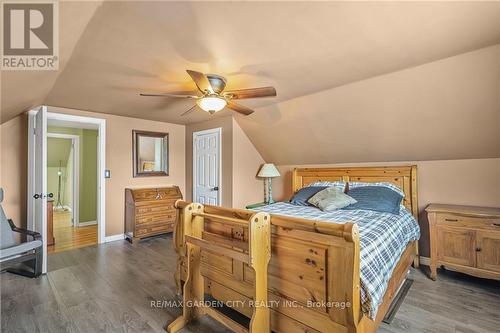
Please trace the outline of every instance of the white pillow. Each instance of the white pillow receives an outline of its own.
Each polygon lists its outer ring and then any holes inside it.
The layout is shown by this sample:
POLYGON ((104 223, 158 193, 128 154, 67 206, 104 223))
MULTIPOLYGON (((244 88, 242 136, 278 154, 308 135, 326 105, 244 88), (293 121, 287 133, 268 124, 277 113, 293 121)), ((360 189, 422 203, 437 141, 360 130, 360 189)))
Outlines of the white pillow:
POLYGON ((329 187, 321 191, 320 191, 308 200, 309 203, 317 207, 323 211, 332 211, 346 207, 357 202, 356 200, 344 193, 339 189, 335 187, 329 187))

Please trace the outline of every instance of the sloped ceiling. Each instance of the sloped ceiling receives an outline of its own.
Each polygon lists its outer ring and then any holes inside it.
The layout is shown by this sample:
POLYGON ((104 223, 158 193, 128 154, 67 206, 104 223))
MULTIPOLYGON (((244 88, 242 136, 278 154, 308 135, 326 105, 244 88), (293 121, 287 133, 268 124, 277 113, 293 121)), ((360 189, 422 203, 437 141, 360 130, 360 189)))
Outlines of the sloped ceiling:
POLYGON ((71 140, 58 138, 53 138, 49 137, 47 141, 47 166, 52 167, 59 167, 60 163, 62 167, 66 167, 70 153, 71 149, 71 140))
POLYGON ((360 162, 429 160, 500 157, 500 45, 476 51, 346 85, 262 108, 254 117, 236 118, 265 160, 283 165, 360 162))
POLYGON ((69 60, 77 43, 87 24, 101 3, 101 1, 87 1, 83 2, 59 2, 59 9, 60 16, 59 21, 59 71, 0 71, 1 85, 0 122, 3 123, 24 112, 31 108, 45 103, 48 95, 55 84, 56 80, 63 71, 69 60))
MULTIPOLYGON (((350 162, 359 161, 483 157, 500 156, 498 128, 499 99, 491 96, 492 89, 499 91, 498 48, 492 46, 500 43, 500 2, 173 2, 136 2, 104 2, 96 8, 81 34, 74 34, 72 41, 76 43, 69 59, 50 86, 38 73, 10 73, 2 77, 2 121, 10 119, 36 101, 51 105, 177 123, 191 123, 210 119, 207 114, 200 111, 183 118, 179 115, 192 105, 190 101, 139 97, 141 91, 171 92, 194 91, 194 85, 184 71, 190 69, 223 75, 229 80, 227 89, 267 85, 276 86, 278 98, 247 101, 243 104, 256 108, 256 113, 248 117, 237 117, 238 122, 265 159, 281 164, 350 162), (25 87, 37 88, 41 80, 47 89, 35 94, 25 87), (487 89, 473 89, 470 95, 464 94, 469 88, 483 86, 487 89), (468 141, 466 135, 477 132, 481 133, 468 141)), ((61 34, 76 15, 69 10, 61 11, 61 34)), ((225 110, 215 116, 228 115, 230 111, 225 110)))

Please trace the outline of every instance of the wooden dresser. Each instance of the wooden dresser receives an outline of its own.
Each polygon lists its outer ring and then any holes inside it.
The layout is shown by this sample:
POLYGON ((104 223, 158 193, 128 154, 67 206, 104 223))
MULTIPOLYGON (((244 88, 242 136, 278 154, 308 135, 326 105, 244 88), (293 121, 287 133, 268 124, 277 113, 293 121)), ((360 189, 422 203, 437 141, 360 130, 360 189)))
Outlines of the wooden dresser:
POLYGON ((437 266, 444 266, 474 276, 493 279, 500 279, 500 208, 493 208, 466 206, 431 204, 426 209, 428 216, 430 232, 431 259, 431 278, 436 280, 437 266))
POLYGON ((172 232, 176 218, 177 211, 174 207, 175 201, 182 198, 182 194, 176 185, 171 187, 149 188, 125 188, 125 236, 131 242, 147 237, 172 232))

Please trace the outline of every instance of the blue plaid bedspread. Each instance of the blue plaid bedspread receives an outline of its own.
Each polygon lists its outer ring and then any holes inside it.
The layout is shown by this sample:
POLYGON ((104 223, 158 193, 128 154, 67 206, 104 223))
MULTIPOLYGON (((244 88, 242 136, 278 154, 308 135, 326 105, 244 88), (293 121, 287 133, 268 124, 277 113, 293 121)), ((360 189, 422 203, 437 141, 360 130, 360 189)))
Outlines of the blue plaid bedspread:
POLYGON ((399 215, 363 210, 338 210, 330 212, 324 212, 315 207, 307 206, 298 206, 283 202, 279 202, 271 205, 255 208, 254 211, 261 211, 277 215, 282 215, 338 223, 352 222, 357 223, 360 233, 360 261, 361 299, 363 311, 374 319, 387 287, 389 279, 407 245, 410 241, 419 239, 420 235, 419 225, 407 209, 402 206, 399 215))

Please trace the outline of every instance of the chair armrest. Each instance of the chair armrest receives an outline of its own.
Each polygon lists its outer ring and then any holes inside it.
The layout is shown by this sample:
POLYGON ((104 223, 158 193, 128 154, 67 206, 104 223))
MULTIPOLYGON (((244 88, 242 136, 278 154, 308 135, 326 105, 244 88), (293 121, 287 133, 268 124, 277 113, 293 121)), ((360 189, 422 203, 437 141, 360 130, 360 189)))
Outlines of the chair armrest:
POLYGON ((37 232, 32 231, 25 229, 17 227, 11 219, 8 219, 8 221, 10 225, 12 231, 27 235, 27 236, 31 236, 33 239, 34 240, 42 240, 41 234, 37 232))

